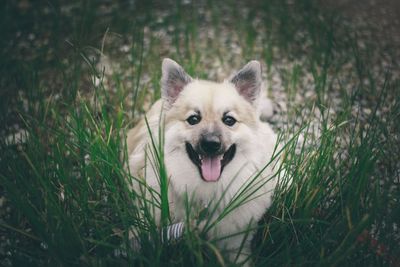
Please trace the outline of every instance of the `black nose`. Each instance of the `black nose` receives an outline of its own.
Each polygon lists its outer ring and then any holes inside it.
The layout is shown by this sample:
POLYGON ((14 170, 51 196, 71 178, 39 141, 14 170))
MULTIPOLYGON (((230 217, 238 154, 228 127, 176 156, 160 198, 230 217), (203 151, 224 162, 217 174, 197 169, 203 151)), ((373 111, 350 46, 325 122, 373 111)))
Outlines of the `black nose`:
POLYGON ((213 155, 217 154, 220 150, 222 146, 219 136, 212 134, 203 135, 200 141, 199 146, 201 152, 206 155, 213 155))

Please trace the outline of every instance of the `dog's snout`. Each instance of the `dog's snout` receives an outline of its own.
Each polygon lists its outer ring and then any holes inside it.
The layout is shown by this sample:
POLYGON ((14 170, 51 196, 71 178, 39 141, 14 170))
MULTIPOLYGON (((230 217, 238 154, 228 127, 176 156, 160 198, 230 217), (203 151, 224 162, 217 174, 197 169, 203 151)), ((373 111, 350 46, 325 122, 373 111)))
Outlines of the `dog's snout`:
POLYGON ((200 141, 199 146, 199 147, 202 153, 206 154, 207 155, 212 155, 216 154, 221 150, 222 144, 219 136, 214 134, 207 134, 203 136, 202 137, 200 141))

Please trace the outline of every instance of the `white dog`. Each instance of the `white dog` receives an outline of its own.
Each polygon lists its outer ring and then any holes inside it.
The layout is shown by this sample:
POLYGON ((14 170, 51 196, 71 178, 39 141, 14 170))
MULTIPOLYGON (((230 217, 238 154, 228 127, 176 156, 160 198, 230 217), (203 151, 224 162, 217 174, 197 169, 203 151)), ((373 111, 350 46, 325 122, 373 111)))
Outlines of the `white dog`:
MULTIPOLYGON (((221 83, 201 80, 191 78, 180 65, 170 59, 164 59, 162 65, 162 98, 154 104, 146 116, 149 128, 143 120, 129 132, 127 138, 130 172, 135 177, 141 179, 151 188, 159 192, 160 188, 158 165, 152 145, 155 141, 159 146, 159 140, 163 140, 162 145, 168 181, 168 199, 173 222, 186 222, 185 201, 190 198, 192 208, 207 208, 212 211, 205 225, 211 226, 207 237, 218 239, 217 243, 220 248, 227 249, 232 260, 243 261, 250 252, 250 242, 254 231, 247 231, 255 226, 270 205, 277 178, 274 177, 274 152, 277 137, 268 124, 260 120, 259 104, 262 83, 261 76, 261 67, 259 61, 251 61, 229 79, 221 83), (159 134, 161 126, 163 130, 163 139, 159 134), (150 139, 149 129, 152 134, 150 139)), ((139 192, 141 187, 138 182, 133 182, 133 189, 139 192)), ((155 214, 157 221, 161 213, 156 210, 155 214)), ((153 194, 147 194, 146 198, 152 198, 153 194)))

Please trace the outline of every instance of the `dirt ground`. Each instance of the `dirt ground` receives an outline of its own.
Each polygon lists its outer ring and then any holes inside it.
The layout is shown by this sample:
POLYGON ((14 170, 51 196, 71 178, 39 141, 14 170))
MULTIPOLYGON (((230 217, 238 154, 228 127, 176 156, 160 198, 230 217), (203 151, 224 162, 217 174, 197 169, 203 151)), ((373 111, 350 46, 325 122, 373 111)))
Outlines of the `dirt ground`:
POLYGON ((398 49, 400 48, 400 0, 324 0, 320 1, 321 6, 339 11, 343 16, 357 24, 369 26, 371 31, 371 37, 378 41, 386 40, 390 44, 398 49))

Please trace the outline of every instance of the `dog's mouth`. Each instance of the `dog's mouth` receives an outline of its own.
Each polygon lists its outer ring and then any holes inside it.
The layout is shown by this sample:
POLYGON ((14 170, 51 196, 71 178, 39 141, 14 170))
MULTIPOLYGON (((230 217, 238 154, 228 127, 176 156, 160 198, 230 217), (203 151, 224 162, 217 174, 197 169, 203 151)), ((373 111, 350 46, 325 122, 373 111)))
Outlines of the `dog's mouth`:
POLYGON ((224 168, 233 158, 235 154, 236 150, 236 145, 234 144, 230 146, 228 150, 225 151, 225 153, 217 155, 204 155, 197 152, 190 143, 186 142, 186 150, 190 159, 198 168, 200 173, 203 180, 207 182, 213 182, 218 181, 224 168))

